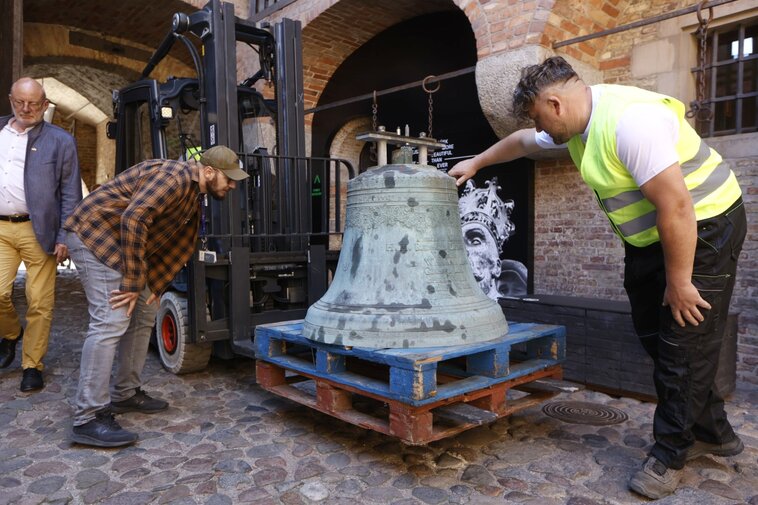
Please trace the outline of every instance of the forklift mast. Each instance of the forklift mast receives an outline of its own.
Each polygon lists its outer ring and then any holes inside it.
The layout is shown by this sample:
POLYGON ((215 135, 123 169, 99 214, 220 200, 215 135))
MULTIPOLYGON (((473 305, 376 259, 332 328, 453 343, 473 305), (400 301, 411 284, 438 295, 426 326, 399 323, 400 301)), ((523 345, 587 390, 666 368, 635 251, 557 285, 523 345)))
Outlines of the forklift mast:
POLYGON ((197 253, 173 282, 173 293, 162 300, 155 331, 163 365, 179 374, 202 366, 186 362, 184 355, 200 352, 200 364, 211 343, 215 354, 225 358, 236 354, 253 355, 252 337, 254 325, 304 317, 306 309, 326 291, 329 270, 335 268, 339 252, 329 247, 340 234, 340 189, 355 170, 344 160, 305 157, 303 86, 300 22, 287 19, 264 27, 235 17, 233 4, 213 0, 192 14, 174 13, 170 30, 146 65, 140 80, 114 92, 114 122, 109 125, 108 135, 116 140, 116 174, 150 157, 188 159, 196 150, 224 144, 237 152, 250 177, 222 201, 206 201, 201 226, 202 243, 214 252, 213 261, 201 260, 197 253), (167 56, 177 41, 181 41, 191 55, 196 75, 190 78, 170 78, 161 83, 149 77, 153 69, 167 56), (237 84, 238 45, 252 46, 257 53, 260 70, 237 84), (257 130, 274 124, 274 147, 263 146, 257 130), (266 99, 253 85, 260 81, 274 84, 274 99, 266 99), (320 182, 317 192, 312 181, 320 182))

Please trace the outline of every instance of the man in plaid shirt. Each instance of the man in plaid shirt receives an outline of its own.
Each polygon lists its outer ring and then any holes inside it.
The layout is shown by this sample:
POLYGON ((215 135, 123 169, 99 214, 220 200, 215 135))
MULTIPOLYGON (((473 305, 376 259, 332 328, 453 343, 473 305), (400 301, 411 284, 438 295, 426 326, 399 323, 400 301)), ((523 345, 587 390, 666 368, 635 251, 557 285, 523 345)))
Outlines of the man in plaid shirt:
POLYGON ((68 232, 67 244, 85 290, 89 305, 90 323, 82 351, 79 382, 75 402, 73 441, 88 445, 107 447, 127 445, 137 440, 137 434, 124 430, 115 420, 112 414, 133 411, 151 413, 166 410, 168 402, 148 396, 141 388, 141 375, 157 310, 157 301, 183 266, 193 255, 197 239, 201 199, 205 193, 220 200, 242 180, 249 176, 241 169, 237 155, 227 147, 215 146, 200 154, 198 161, 147 160, 137 164, 101 186, 80 203, 63 225, 68 232), (109 393, 111 370, 118 350, 113 388, 109 393))

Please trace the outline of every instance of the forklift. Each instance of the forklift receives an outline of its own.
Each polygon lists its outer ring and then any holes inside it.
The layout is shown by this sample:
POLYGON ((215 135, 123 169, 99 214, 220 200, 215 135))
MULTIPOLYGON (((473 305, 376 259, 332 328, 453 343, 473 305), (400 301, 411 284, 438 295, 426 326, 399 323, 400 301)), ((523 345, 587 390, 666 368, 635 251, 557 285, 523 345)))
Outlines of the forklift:
POLYGON ((108 136, 116 141, 116 174, 146 159, 189 159, 200 150, 221 144, 236 150, 249 177, 221 201, 207 200, 202 205, 198 250, 162 296, 153 338, 165 369, 177 374, 205 369, 211 355, 227 359, 237 355, 254 357, 253 335, 256 325, 304 318, 307 308, 324 294, 337 263, 343 225, 340 211, 347 181, 356 174, 347 160, 305 157, 304 115, 300 23, 286 18, 271 25, 250 23, 235 16, 232 3, 213 0, 192 14, 174 13, 170 30, 144 68, 140 80, 113 92, 113 120, 108 126, 108 136), (194 77, 171 77, 162 83, 148 76, 178 41, 182 42, 193 61, 194 77), (258 59, 258 71, 237 83, 238 48, 246 49, 258 59), (268 98, 254 86, 258 83, 274 87, 268 98))

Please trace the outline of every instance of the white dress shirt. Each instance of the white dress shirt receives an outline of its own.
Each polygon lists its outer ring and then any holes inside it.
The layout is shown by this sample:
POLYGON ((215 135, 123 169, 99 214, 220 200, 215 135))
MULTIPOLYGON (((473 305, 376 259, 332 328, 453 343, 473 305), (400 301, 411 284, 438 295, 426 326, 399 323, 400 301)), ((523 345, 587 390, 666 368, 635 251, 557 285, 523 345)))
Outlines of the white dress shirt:
POLYGON ((28 133, 33 127, 28 128, 20 133, 15 130, 12 125, 15 119, 11 119, 5 127, 0 130, 0 215, 29 214, 25 196, 24 181, 24 171, 26 151, 28 140, 28 133))

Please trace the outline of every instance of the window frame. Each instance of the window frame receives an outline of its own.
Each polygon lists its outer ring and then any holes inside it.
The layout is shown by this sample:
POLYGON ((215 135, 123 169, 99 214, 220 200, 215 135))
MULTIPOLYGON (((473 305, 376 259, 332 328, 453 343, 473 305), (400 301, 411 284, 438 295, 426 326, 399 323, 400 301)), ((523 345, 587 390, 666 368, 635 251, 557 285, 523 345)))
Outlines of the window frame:
MULTIPOLYGON (((700 107, 706 107, 714 112, 705 121, 697 117, 697 129, 702 137, 715 137, 758 132, 758 110, 753 114, 756 119, 753 125, 742 126, 745 100, 753 98, 758 109, 758 77, 756 75, 754 90, 746 93, 743 89, 745 66, 754 60, 758 60, 758 37, 753 36, 753 51, 749 56, 744 56, 744 43, 746 31, 751 28, 758 28, 758 16, 725 25, 709 30, 706 44, 705 79, 706 83, 705 96, 700 107), (716 97, 717 88, 718 70, 736 64, 737 69, 735 93, 716 97), (736 30, 738 34, 738 54, 736 58, 718 61, 719 36, 736 30), (734 103, 735 109, 735 116, 733 128, 716 130, 716 104, 734 103)), ((692 72, 696 80, 701 69, 697 66, 692 72)))

